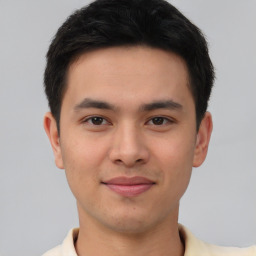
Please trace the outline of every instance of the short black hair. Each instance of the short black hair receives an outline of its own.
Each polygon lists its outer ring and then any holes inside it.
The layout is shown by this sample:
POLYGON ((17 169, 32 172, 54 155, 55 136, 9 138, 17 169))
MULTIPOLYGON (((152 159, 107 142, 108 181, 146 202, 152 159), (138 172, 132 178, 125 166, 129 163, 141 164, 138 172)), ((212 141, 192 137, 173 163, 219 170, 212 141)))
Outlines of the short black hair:
POLYGON ((198 128, 207 109, 209 99, 214 80, 214 68, 209 56, 207 43, 202 32, 171 4, 163 0, 96 0, 87 6, 75 11, 63 24, 58 30, 49 48, 47 55, 47 63, 44 76, 45 91, 48 99, 50 109, 56 121, 59 131, 59 125, 62 99, 67 86, 66 81, 68 69, 74 60, 85 52, 102 48, 117 46, 132 46, 143 45, 161 49, 177 54, 185 60, 189 74, 189 86, 195 102, 197 127, 198 128))

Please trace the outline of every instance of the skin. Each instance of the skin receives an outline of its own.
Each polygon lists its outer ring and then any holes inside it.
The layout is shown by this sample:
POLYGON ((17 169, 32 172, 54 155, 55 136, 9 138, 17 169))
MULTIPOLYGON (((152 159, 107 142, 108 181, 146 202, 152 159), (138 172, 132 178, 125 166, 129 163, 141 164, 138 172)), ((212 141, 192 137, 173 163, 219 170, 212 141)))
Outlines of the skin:
POLYGON ((184 60, 175 54, 158 49, 140 46, 136 47, 116 47, 98 50, 83 54, 79 59, 72 63, 68 71, 67 89, 62 102, 59 135, 54 117, 49 112, 45 115, 44 126, 52 146, 57 167, 65 169, 68 182, 77 202, 80 226, 76 249, 79 256, 104 255, 170 255, 179 256, 184 254, 183 244, 179 236, 178 225, 179 202, 188 185, 193 167, 200 166, 205 159, 212 129, 212 121, 210 113, 206 113, 197 132, 196 127, 195 104, 188 83, 188 72, 184 60), (131 177, 141 176, 149 179, 155 183, 150 189, 136 196, 123 196, 109 189, 102 182, 119 176, 131 177))

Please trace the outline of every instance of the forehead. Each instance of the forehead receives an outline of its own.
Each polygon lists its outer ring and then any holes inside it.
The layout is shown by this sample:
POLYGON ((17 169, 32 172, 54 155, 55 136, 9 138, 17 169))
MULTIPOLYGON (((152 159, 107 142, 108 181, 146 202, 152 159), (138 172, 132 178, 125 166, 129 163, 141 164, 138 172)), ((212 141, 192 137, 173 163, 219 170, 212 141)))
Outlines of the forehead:
POLYGON ((71 64, 68 71, 68 78, 73 73, 81 71, 83 69, 84 72, 87 68, 88 73, 89 72, 100 69, 102 75, 106 74, 104 73, 110 74, 110 72, 117 74, 117 72, 123 74, 123 75, 132 72, 132 75, 144 74, 147 72, 153 71, 154 73, 159 72, 169 72, 172 76, 177 70, 182 73, 182 77, 188 80, 188 73, 187 66, 184 60, 178 55, 172 52, 160 49, 147 46, 119 46, 117 47, 110 47, 89 51, 77 57, 71 64))
POLYGON ((189 91, 189 78, 186 64, 184 60, 176 54, 159 49, 142 46, 135 46, 131 47, 114 47, 87 52, 82 55, 70 65, 68 72, 67 85, 67 89, 63 101, 67 97, 71 98, 75 101, 79 101, 84 97, 97 98, 95 99, 107 98, 114 103, 120 103, 124 100, 131 103, 135 104, 135 100, 149 102, 147 101, 158 100, 158 97, 164 98, 169 97, 176 97, 181 98, 188 95, 192 97, 189 91))

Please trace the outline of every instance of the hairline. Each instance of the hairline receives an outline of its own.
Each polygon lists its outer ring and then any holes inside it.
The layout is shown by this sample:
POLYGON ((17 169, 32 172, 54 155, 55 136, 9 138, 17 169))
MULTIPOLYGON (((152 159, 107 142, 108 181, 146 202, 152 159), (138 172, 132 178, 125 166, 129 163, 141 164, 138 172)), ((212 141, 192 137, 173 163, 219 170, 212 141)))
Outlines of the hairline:
POLYGON ((194 95, 192 83, 192 76, 187 62, 184 57, 174 51, 173 50, 158 46, 154 46, 144 42, 138 42, 138 43, 116 44, 110 45, 106 45, 91 47, 87 49, 86 48, 82 49, 71 57, 65 69, 65 73, 63 77, 63 85, 60 97, 60 105, 55 117, 59 134, 60 134, 60 122, 61 112, 63 100, 68 88, 68 76, 72 65, 79 61, 80 58, 84 55, 88 53, 93 52, 104 49, 117 48, 130 48, 143 47, 151 49, 157 49, 174 54, 183 60, 186 68, 187 76, 187 82, 186 86, 187 86, 190 92, 194 102, 196 123, 197 131, 199 128, 202 117, 199 117, 196 109, 197 107, 197 100, 195 95, 194 95))

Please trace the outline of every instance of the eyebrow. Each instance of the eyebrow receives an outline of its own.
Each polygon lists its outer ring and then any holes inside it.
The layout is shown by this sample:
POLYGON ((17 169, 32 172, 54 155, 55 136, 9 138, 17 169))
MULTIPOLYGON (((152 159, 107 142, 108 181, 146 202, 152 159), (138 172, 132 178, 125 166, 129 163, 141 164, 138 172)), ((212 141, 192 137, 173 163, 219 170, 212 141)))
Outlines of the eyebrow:
POLYGON ((183 108, 181 104, 176 102, 172 100, 164 100, 162 101, 157 101, 147 104, 142 105, 140 108, 143 111, 152 111, 158 109, 162 109, 177 110, 181 110, 183 108))
MULTIPOLYGON (((139 109, 141 111, 151 111, 159 109, 179 110, 181 110, 183 108, 181 104, 176 102, 172 100, 161 100, 159 101, 155 101, 151 103, 146 104, 142 104, 139 109)), ((89 99, 91 98, 86 98, 81 101, 81 102, 76 105, 75 105, 74 109, 75 111, 79 111, 80 109, 91 108, 103 109, 110 110, 115 110, 118 108, 113 105, 104 101, 89 99)))
POLYGON ((109 103, 102 101, 94 100, 89 98, 85 98, 78 104, 74 107, 74 110, 77 111, 81 109, 88 108, 96 108, 101 109, 114 110, 115 108, 115 106, 109 103))

